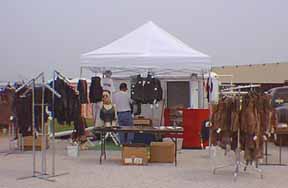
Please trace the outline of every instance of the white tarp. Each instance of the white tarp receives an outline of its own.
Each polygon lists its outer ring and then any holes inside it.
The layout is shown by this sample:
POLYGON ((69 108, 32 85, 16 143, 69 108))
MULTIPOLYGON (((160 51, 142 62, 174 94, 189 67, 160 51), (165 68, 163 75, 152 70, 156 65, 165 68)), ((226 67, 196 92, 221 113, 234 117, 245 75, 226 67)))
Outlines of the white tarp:
POLYGON ((99 72, 105 70, 112 70, 114 76, 117 72, 124 74, 130 73, 130 75, 135 74, 134 71, 145 70, 149 70, 153 72, 157 72, 161 71, 164 75, 166 70, 177 72, 180 75, 188 75, 194 72, 197 72, 210 66, 210 57, 204 54, 191 48, 173 36, 157 26, 153 22, 149 22, 108 45, 85 54, 81 55, 81 67, 90 69, 95 72, 99 72))

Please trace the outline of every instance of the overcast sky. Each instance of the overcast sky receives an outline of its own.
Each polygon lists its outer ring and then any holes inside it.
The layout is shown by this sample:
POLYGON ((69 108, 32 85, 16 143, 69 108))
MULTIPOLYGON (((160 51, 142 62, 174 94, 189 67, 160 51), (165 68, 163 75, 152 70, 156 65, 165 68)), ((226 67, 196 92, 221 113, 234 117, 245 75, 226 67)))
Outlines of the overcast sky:
POLYGON ((71 77, 79 76, 79 54, 93 50, 111 42, 150 20, 154 22, 162 28, 175 36, 193 48, 207 54, 212 57, 212 63, 220 65, 235 64, 269 63, 283 61, 288 62, 288 1, 283 0, 192 0, 61 0, 0 0, 0 80, 28 79, 42 71, 46 72, 46 77, 51 77, 54 68, 71 77))

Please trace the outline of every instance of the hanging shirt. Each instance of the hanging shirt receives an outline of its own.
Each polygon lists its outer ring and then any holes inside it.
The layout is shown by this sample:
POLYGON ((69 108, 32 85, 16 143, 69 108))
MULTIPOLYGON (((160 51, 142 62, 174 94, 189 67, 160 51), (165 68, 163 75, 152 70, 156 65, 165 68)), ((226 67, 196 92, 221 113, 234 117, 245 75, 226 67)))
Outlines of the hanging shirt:
POLYGON ((114 81, 110 78, 102 78, 101 82, 103 90, 106 90, 110 91, 111 95, 112 94, 115 92, 115 88, 113 82, 114 81))

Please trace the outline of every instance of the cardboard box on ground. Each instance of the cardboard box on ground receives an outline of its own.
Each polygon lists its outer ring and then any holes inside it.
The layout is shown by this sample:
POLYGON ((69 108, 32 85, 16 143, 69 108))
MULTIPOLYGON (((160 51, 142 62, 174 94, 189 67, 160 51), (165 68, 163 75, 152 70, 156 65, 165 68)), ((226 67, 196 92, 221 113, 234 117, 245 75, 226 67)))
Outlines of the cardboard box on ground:
POLYGON ((150 148, 143 144, 136 144, 124 145, 122 149, 122 161, 124 165, 145 165, 149 162, 148 161, 152 162, 165 163, 174 163, 175 157, 175 144, 172 142, 151 142, 150 148))
MULTIPOLYGON (((32 135, 30 136, 25 136, 23 141, 24 146, 24 150, 32 150, 33 148, 33 137, 32 135)), ((42 145, 42 135, 40 132, 35 138, 35 146, 36 150, 41 150, 43 146, 42 145)), ((46 132, 47 133, 46 138, 46 149, 50 148, 49 147, 49 143, 48 128, 48 124, 45 124, 46 132)))
MULTIPOLYGON (((25 136, 24 139, 24 150, 32 150, 33 146, 33 136, 25 136)), ((41 150, 42 146, 43 148, 42 141, 42 135, 38 135, 35 140, 35 146, 36 150, 41 150)), ((49 147, 49 138, 47 134, 46 136, 46 149, 50 148, 49 147)))
POLYGON ((173 163, 175 159, 175 144, 172 142, 151 142, 150 149, 150 162, 154 162, 169 163, 173 163))
POLYGON ((144 144, 131 144, 127 145, 123 145, 122 150, 122 161, 124 165, 145 165, 148 163, 149 157, 149 148, 144 144))

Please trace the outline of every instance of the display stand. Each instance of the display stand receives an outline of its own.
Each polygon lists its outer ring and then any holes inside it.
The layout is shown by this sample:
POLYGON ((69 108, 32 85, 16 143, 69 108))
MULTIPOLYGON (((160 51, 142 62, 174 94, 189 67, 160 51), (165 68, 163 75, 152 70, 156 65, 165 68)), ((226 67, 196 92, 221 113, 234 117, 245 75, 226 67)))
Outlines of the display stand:
MULTIPOLYGON (((243 167, 244 171, 246 171, 249 164, 248 163, 248 162, 245 164, 241 162, 241 151, 240 134, 240 128, 238 128, 237 135, 238 133, 237 142, 237 147, 235 151, 235 162, 234 162, 231 164, 215 167, 213 170, 213 174, 216 174, 216 170, 222 169, 228 167, 235 167, 234 176, 234 181, 236 181, 238 176, 239 176, 240 168, 243 167)), ((250 168, 255 172, 259 173, 261 179, 263 179, 263 173, 262 169, 260 169, 258 165, 258 161, 255 161, 255 168, 252 163, 251 166, 254 168, 250 168)), ((259 87, 259 85, 251 85, 247 86, 239 86, 231 89, 236 89, 238 90, 238 94, 240 97, 240 89, 245 88, 249 88, 251 89, 255 87, 259 87)), ((242 102, 240 98, 240 109, 242 108, 241 105, 242 102)), ((226 148, 226 153, 227 151, 227 146, 226 148)))
MULTIPOLYGON (((52 124, 51 128, 52 136, 51 140, 52 150, 52 175, 54 175, 54 177, 56 172, 55 168, 56 164, 55 155, 56 148, 55 147, 55 96, 53 93, 52 98, 52 114, 51 112, 52 118, 52 124)), ((68 79, 59 72, 55 70, 54 70, 53 74, 53 78, 52 87, 54 91, 55 89, 55 81, 58 76, 63 79, 66 83, 70 83, 68 79)))
MULTIPOLYGON (((55 96, 59 98, 56 93, 53 93, 52 98, 52 111, 51 115, 52 115, 51 129, 52 135, 51 141, 52 149, 52 177, 60 176, 69 174, 70 173, 65 173, 57 174, 56 176, 56 162, 55 157, 56 159, 55 137, 55 96)), ((56 70, 53 71, 53 77, 52 88, 55 92, 55 81, 57 77, 59 77, 65 82, 68 84, 70 84, 70 82, 68 78, 58 71, 56 70)))
POLYGON ((118 138, 115 133, 111 132, 107 132, 104 137, 105 140, 107 140, 110 136, 116 146, 118 146, 120 142, 118 138))
POLYGON ((53 94, 60 98, 62 96, 58 93, 48 85, 46 84, 45 83, 44 73, 43 72, 39 74, 39 75, 17 89, 16 92, 18 92, 21 90, 25 87, 30 87, 23 93, 24 97, 28 92, 28 91, 32 90, 32 137, 33 137, 32 141, 33 164, 32 171, 32 175, 30 176, 18 178, 17 180, 22 180, 32 178, 36 178, 47 181, 52 182, 56 181, 49 179, 56 176, 55 174, 49 175, 47 172, 47 157, 46 159, 47 151, 47 134, 45 125, 44 120, 44 114, 45 106, 44 101, 45 89, 46 89, 50 90, 53 94), (41 117, 42 115, 41 128, 42 137, 41 144, 41 171, 36 171, 36 146, 35 142, 36 138, 35 114, 35 113, 35 106, 41 106, 41 112, 42 110, 41 117), (41 104, 36 104, 35 101, 35 93, 36 81, 40 80, 41 78, 41 84, 36 85, 42 87, 42 93, 41 104))

